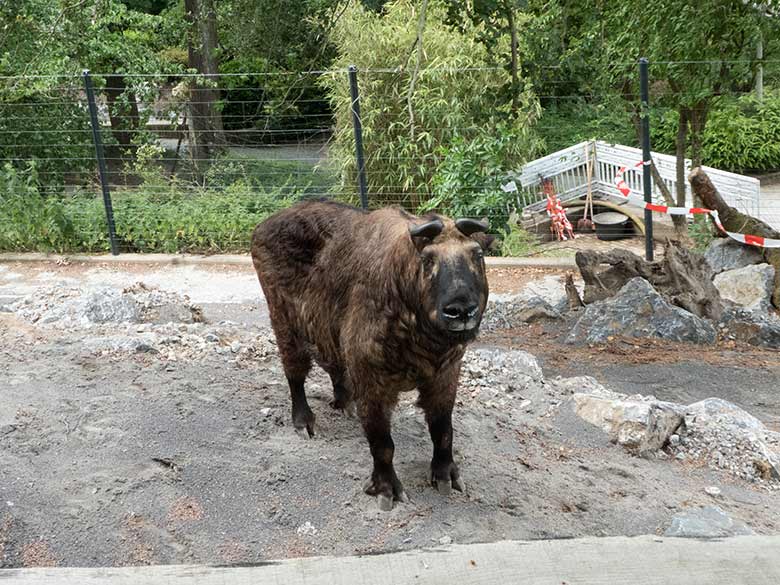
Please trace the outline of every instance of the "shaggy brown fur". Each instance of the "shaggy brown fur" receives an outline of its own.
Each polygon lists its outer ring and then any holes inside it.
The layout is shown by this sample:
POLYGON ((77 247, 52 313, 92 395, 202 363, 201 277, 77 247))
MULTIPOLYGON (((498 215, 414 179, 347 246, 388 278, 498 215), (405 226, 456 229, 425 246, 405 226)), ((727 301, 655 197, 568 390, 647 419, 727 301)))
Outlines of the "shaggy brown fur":
POLYGON ((416 217, 394 207, 368 213, 333 202, 305 202, 274 215, 256 227, 252 241, 252 259, 268 303, 271 320, 291 392, 294 427, 314 433, 314 417, 305 397, 304 382, 314 359, 331 377, 334 391, 333 407, 344 409, 354 401, 373 455, 374 467, 366 492, 379 496, 380 508, 392 507, 393 498, 405 501, 404 490, 393 469, 394 444, 390 434, 391 414, 401 392, 419 389, 419 405, 424 409, 433 442, 432 481, 442 492, 462 488, 452 454, 452 413, 462 357, 467 343, 476 336, 477 327, 454 332, 443 325, 442 304, 469 300, 476 319, 480 319, 487 300, 488 289, 481 247, 491 243, 483 234, 464 235, 450 219, 438 216, 416 217), (434 218, 442 220, 443 230, 434 239, 410 236, 409 228, 434 218))

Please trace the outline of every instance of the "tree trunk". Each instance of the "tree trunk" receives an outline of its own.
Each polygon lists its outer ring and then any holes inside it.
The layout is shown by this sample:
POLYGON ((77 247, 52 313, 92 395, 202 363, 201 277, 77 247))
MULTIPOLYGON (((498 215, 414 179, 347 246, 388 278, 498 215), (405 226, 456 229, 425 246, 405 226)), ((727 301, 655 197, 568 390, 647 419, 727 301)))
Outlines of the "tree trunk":
POLYGON ((512 84, 512 96, 511 107, 513 116, 517 114, 519 107, 518 99, 519 95, 518 51, 518 37, 514 12, 511 2, 506 2, 506 8, 508 25, 510 32, 510 39, 511 53, 510 64, 512 84))
POLYGON ((122 148, 131 148, 133 135, 140 125, 140 117, 135 94, 128 90, 124 76, 107 76, 105 90, 110 121, 112 129, 112 134, 122 148), (124 93, 128 103, 122 103, 121 98, 124 93))
POLYGON ((191 90, 189 109, 189 150, 196 169, 201 174, 209 161, 214 159, 226 146, 221 115, 217 107, 221 92, 214 86, 218 84, 218 66, 216 58, 216 51, 218 45, 216 15, 214 0, 185 0, 185 14, 189 27, 188 56, 189 66, 206 77, 205 81, 194 84, 191 90))
MULTIPOLYGON (((700 167, 695 167, 688 177, 694 192, 706 208, 716 210, 725 229, 732 232, 759 236, 767 238, 780 239, 780 233, 759 219, 742 213, 727 204, 723 199, 707 175, 700 167)), ((765 260, 775 268, 775 277, 772 304, 780 310, 780 249, 765 248, 761 250, 765 260)))

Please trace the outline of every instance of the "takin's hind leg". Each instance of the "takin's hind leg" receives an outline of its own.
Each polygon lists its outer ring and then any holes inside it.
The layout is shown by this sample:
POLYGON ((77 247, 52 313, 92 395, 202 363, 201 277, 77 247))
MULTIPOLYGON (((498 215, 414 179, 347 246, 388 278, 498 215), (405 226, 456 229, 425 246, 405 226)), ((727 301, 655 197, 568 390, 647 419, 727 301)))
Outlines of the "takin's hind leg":
POLYGON ((341 410, 354 415, 355 408, 352 400, 352 396, 347 384, 346 376, 343 367, 337 366, 329 366, 324 368, 329 375, 332 383, 334 399, 329 403, 334 409, 341 410))
POLYGON ((314 430, 315 416, 309 406, 306 396, 304 386, 306 378, 310 370, 312 361, 310 355, 302 341, 294 337, 280 339, 277 334, 277 342, 282 360, 285 373, 290 388, 292 407, 292 421, 297 432, 307 431, 309 437, 314 437, 314 430))

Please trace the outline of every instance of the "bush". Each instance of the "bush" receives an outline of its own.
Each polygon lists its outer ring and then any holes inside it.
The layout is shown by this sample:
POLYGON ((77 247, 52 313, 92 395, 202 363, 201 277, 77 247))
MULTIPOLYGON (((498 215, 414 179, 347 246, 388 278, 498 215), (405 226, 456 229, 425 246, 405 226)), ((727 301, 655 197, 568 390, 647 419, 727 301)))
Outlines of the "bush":
POLYGON ((516 214, 512 214, 509 219, 508 226, 501 243, 500 251, 502 256, 517 257, 528 255, 537 250, 539 242, 536 237, 531 234, 521 227, 518 222, 518 218, 516 214))
MULTIPOLYGON (((146 184, 135 190, 117 191, 112 197, 117 234, 122 252, 188 252, 211 253, 246 251, 255 225, 271 214, 291 204, 295 200, 279 189, 262 189, 238 180, 222 190, 209 189, 205 187, 191 188, 173 180, 165 190, 156 189, 153 184, 146 184)), ((0 251, 105 252, 109 250, 105 214, 101 196, 82 192, 69 195, 45 196, 39 191, 34 166, 23 176, 9 164, 0 173, 0 251)))
POLYGON ((440 156, 442 160, 432 180, 432 197, 420 206, 420 212, 436 210, 453 217, 488 217, 491 221, 491 227, 494 232, 502 230, 515 202, 514 194, 504 192, 500 187, 507 179, 507 170, 517 168, 521 165, 527 153, 539 147, 534 142, 534 136, 527 132, 520 132, 517 128, 500 123, 495 129, 483 130, 470 140, 458 136, 450 146, 441 148, 440 156))

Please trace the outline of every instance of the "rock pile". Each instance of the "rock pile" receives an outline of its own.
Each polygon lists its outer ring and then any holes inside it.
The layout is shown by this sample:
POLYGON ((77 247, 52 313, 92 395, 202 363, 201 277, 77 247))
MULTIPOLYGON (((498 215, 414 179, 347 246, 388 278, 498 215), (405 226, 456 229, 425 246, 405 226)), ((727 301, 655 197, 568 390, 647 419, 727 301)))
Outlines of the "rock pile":
POLYGON ((585 380, 584 391, 575 393, 573 399, 575 412, 584 420, 604 430, 612 441, 635 453, 646 456, 656 455, 663 457, 671 456, 680 461, 724 470, 739 478, 753 482, 780 481, 780 433, 771 432, 757 419, 737 406, 722 399, 710 398, 687 406, 661 401, 651 396, 629 396, 609 391, 590 378, 585 380))
POLYGON ((780 434, 768 430, 759 420, 735 405, 722 399, 710 398, 685 407, 684 424, 676 435, 670 435, 669 452, 679 460, 706 464, 712 468, 723 469, 738 477, 751 481, 764 480, 780 480, 780 434))
POLYGON ((40 290, 19 300, 9 306, 10 310, 29 322, 60 329, 87 328, 103 324, 134 323, 195 323, 202 320, 202 313, 199 307, 191 303, 187 297, 148 286, 142 283, 138 283, 123 290, 105 287, 94 289, 68 288, 54 287, 40 290))

